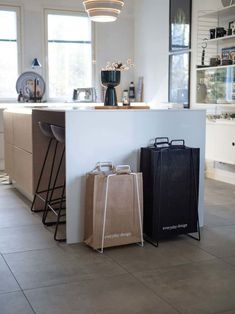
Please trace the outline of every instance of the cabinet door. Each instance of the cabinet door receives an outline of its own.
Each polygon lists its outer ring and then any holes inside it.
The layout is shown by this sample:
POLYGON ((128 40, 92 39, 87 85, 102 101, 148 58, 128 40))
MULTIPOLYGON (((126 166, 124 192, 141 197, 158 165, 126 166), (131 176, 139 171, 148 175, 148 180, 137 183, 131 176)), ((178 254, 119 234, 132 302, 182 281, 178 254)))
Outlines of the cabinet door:
POLYGON ((23 189, 23 191, 27 193, 28 195, 32 195, 33 194, 32 183, 32 154, 25 151, 16 147, 14 147, 14 179, 19 187, 23 189))
POLYGON ((235 125, 225 124, 217 124, 215 128, 214 129, 215 144, 214 151, 214 160, 234 165, 235 163, 235 125))
POLYGON ((4 109, 0 109, 0 133, 1 133, 5 132, 3 131, 4 129, 3 124, 4 126, 3 119, 3 113, 4 109))
POLYGON ((5 142, 5 155, 4 153, 5 159, 5 171, 9 176, 12 180, 14 177, 14 170, 13 159, 14 149, 13 145, 9 144, 5 142))
POLYGON ((13 144, 13 113, 11 112, 4 111, 4 137, 5 143, 12 144, 13 144))
POLYGON ((214 160, 215 152, 215 128, 217 127, 215 123, 207 123, 206 128, 206 159, 209 160, 214 160))
POLYGON ((13 120, 13 124, 14 144, 15 146, 24 150, 28 152, 32 153, 32 115, 30 114, 14 113, 13 120))

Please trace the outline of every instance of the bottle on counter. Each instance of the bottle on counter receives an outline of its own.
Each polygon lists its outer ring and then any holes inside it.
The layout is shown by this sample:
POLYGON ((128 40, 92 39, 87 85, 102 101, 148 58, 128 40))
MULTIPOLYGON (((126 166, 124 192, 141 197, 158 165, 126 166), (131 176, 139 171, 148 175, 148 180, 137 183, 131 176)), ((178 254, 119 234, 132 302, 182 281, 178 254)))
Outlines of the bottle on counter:
POLYGON ((134 82, 131 82, 129 88, 129 101, 130 103, 135 101, 135 89, 134 82))
POLYGON ((127 106, 130 105, 129 96, 129 92, 127 89, 123 91, 123 97, 122 98, 123 106, 127 106))
POLYGON ((22 93, 22 90, 20 90, 18 97, 18 102, 24 102, 24 97, 22 93))

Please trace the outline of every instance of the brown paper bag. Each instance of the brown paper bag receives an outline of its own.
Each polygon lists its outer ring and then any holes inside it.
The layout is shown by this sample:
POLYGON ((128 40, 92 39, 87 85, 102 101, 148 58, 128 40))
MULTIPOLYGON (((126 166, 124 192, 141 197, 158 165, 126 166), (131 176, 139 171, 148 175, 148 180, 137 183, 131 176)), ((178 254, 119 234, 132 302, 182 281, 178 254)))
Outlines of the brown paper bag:
POLYGON ((85 243, 95 249, 101 249, 103 252, 103 248, 141 242, 143 244, 142 226, 143 206, 143 196, 142 175, 141 173, 133 174, 111 174, 109 173, 95 172, 87 175, 86 182, 86 201, 85 224, 85 243), (105 200, 107 196, 107 205, 105 209, 105 200), (108 183, 108 190, 106 196, 107 181, 108 183))

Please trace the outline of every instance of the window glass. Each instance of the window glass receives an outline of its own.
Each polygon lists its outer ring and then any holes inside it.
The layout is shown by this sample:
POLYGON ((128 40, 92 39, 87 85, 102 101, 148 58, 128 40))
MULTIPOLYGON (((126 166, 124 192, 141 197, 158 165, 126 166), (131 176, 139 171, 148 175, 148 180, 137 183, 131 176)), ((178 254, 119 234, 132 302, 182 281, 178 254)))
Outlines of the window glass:
POLYGON ((70 100, 72 97, 73 89, 92 87, 92 52, 91 29, 91 23, 87 17, 77 15, 55 14, 48 13, 48 59, 49 93, 49 98, 63 99, 70 100))
POLYGON ((4 25, 4 27, 0 27, 0 70, 1 68, 0 75, 0 98, 5 99, 12 98, 16 98, 16 92, 15 85, 18 75, 18 58, 17 35, 17 12, 12 10, 2 9, 0 7, 0 25, 4 25))

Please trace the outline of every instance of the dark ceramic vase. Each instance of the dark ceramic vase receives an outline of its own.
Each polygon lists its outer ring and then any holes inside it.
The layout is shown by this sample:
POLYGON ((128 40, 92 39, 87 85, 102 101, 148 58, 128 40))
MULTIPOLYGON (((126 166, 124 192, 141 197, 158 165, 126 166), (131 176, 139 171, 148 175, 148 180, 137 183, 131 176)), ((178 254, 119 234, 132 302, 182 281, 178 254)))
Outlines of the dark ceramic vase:
POLYGON ((119 85, 120 83, 121 76, 121 72, 119 71, 112 70, 108 70, 106 71, 101 71, 101 78, 102 84, 106 87, 107 87, 104 104, 106 106, 117 106, 117 99, 115 87, 119 85))

